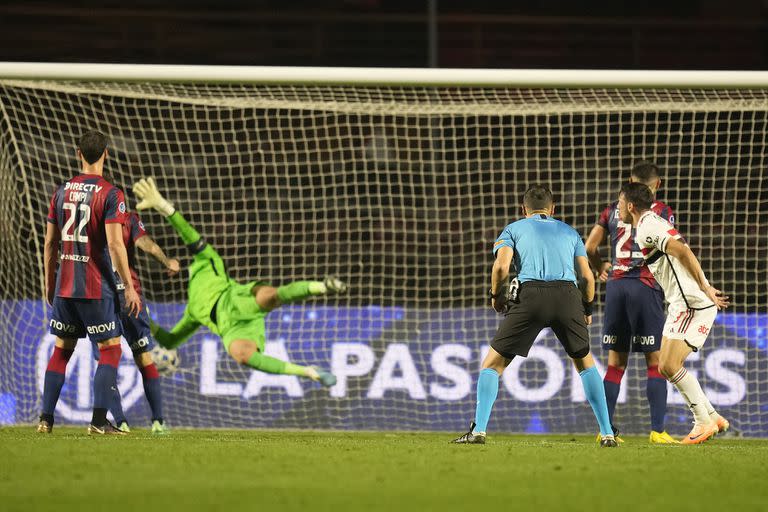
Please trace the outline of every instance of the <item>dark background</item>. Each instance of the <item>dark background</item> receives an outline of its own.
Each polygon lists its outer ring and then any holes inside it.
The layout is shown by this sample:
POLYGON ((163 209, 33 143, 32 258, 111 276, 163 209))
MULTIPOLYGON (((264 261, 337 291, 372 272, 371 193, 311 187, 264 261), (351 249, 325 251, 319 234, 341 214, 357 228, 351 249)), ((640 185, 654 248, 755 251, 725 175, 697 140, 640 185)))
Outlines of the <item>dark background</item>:
POLYGON ((768 3, 764 0, 732 1, 699 0, 632 2, 603 1, 533 0, 523 2, 438 0, 437 5, 437 56, 431 61, 428 40, 428 5, 426 1, 384 0, 277 1, 273 0, 153 0, 68 2, 7 0, 0 3, 0 60, 27 61, 339 66, 426 66, 435 61, 439 67, 501 68, 731 69, 765 69, 768 62, 768 3))

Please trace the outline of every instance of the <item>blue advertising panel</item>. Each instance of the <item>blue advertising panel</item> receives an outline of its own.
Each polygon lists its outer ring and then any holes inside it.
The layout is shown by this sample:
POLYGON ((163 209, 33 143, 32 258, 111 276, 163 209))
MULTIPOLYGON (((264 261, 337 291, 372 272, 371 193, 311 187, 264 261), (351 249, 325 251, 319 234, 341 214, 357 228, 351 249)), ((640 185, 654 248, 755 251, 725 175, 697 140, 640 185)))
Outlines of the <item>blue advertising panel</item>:
MULTIPOLYGON (((487 309, 416 309, 396 307, 339 307, 303 305, 281 307, 267 318, 267 354, 299 364, 317 364, 337 374, 338 384, 326 390, 316 383, 293 376, 267 375, 238 365, 226 354, 218 337, 203 329, 179 349, 181 369, 163 380, 165 414, 170 425, 195 427, 304 428, 461 431, 474 416, 476 380, 480 363, 500 318, 487 309)), ((721 313, 702 352, 693 354, 686 366, 697 375, 713 404, 745 436, 768 436, 768 315, 728 313, 721 313)), ((580 380, 553 334, 545 329, 527 359, 516 358, 504 374, 489 430, 507 432, 536 432, 587 433, 596 431, 596 423, 582 390, 580 380)), ((36 301, 8 301, 0 303, 0 316, 11 320, 2 331, 0 366, 0 424, 34 423, 39 412, 44 373, 54 342, 42 320, 48 316, 43 303, 36 301)), ((67 379, 56 412, 58 423, 85 423, 91 418, 92 376, 96 366, 89 342, 82 340, 68 366, 67 379)), ((648 427, 644 359, 639 355, 631 359, 617 407, 616 423, 626 432, 647 433, 648 427)), ((140 376, 124 343, 118 381, 128 419, 134 424, 147 423, 149 416, 140 376)), ((690 429, 691 416, 677 392, 670 386, 667 426, 671 432, 684 433, 690 429)), ((151 304, 152 316, 169 327, 184 309, 182 304, 151 304)), ((607 359, 599 344, 600 316, 591 328, 594 353, 600 363, 607 359)))

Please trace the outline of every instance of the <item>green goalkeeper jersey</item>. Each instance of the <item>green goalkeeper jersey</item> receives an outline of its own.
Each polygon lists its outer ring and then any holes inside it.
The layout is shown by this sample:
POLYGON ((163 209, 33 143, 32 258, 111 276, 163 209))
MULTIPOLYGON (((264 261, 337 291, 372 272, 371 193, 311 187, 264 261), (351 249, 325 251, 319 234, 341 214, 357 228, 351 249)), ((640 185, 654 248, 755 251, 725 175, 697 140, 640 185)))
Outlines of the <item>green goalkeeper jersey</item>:
POLYGON ((204 325, 215 334, 220 335, 217 325, 213 322, 211 313, 223 293, 231 286, 238 284, 227 275, 223 261, 216 251, 209 244, 204 250, 197 254, 189 268, 188 297, 188 305, 184 314, 200 324, 204 325))

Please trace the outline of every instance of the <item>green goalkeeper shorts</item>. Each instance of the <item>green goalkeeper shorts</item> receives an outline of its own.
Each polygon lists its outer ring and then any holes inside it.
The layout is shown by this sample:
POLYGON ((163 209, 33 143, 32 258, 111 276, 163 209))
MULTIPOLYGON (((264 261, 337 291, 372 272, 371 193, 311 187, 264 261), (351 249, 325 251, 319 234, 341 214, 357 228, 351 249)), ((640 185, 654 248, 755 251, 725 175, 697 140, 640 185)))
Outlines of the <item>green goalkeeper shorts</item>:
POLYGON ((258 305, 252 292, 253 287, 262 283, 255 281, 243 285, 233 284, 224 292, 219 300, 216 311, 217 327, 227 352, 233 340, 247 340, 255 342, 259 351, 263 353, 265 346, 265 319, 268 313, 258 305))
POLYGON ((196 255, 190 268, 189 299, 188 307, 194 318, 220 336, 228 352, 232 340, 241 339, 255 342, 262 353, 265 346, 265 318, 269 312, 261 309, 252 293, 254 286, 268 284, 260 281, 255 281, 245 284, 239 284, 228 276, 222 258, 209 244, 196 255), (211 321, 211 310, 216 307, 216 324, 211 321))

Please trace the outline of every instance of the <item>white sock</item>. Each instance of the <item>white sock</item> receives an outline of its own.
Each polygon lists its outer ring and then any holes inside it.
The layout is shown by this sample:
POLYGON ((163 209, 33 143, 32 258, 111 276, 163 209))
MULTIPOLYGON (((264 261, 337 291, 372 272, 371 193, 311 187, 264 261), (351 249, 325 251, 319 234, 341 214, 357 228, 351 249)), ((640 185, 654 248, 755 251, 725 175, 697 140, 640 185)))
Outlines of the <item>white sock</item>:
POLYGON ((697 379, 684 368, 682 368, 669 380, 672 382, 683 397, 694 415, 694 420, 696 425, 706 425, 712 423, 708 408, 714 412, 710 402, 706 397, 697 379))

